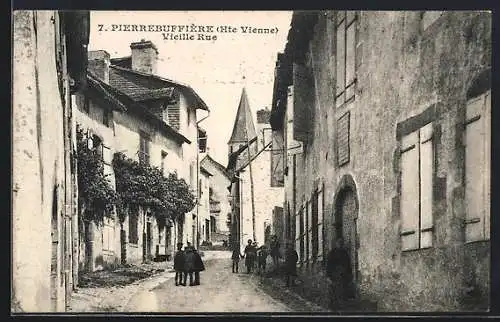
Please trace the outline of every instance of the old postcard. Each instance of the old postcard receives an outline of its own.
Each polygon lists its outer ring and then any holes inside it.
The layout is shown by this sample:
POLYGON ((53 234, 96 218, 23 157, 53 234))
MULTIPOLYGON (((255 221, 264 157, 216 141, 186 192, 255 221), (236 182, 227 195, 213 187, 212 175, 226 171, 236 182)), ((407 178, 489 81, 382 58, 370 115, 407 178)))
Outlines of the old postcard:
POLYGON ((492 13, 487 11, 70 11, 17 10, 12 13, 13 32, 12 175, 12 313, 163 313, 168 314, 209 313, 372 314, 383 312, 488 312, 490 308, 490 217, 492 13))

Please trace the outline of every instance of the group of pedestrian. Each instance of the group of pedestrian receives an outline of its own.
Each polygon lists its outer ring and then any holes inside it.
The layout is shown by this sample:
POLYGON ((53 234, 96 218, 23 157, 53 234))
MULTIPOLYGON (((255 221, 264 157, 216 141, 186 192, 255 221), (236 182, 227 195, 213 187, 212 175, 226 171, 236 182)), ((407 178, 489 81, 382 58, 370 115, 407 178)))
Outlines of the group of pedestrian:
POLYGON ((238 244, 234 246, 232 254, 232 273, 239 273, 239 263, 240 259, 245 258, 245 264, 247 271, 247 275, 253 272, 257 272, 259 274, 264 274, 266 271, 266 263, 269 252, 266 245, 258 246, 257 242, 249 239, 243 254, 240 254, 240 248, 238 244))
POLYGON ((200 285, 200 272, 205 270, 204 264, 201 256, 195 248, 188 242, 186 246, 182 249, 184 243, 177 243, 177 251, 174 257, 175 283, 176 286, 183 285, 181 286, 186 286, 188 277, 189 275, 189 286, 193 286, 200 285))

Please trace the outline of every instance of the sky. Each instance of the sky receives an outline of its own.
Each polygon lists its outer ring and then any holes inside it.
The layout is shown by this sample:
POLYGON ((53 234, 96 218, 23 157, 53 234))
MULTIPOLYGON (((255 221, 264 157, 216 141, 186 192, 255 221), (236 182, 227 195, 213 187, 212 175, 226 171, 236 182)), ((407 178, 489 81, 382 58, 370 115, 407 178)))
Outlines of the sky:
MULTIPOLYGON (((230 137, 242 89, 246 88, 251 109, 256 123, 256 111, 266 107, 271 108, 275 64, 278 52, 283 52, 292 16, 292 11, 137 11, 133 12, 121 11, 92 11, 91 19, 89 50, 106 50, 112 58, 130 55, 130 43, 143 39, 152 41, 159 49, 157 75, 188 84, 194 89, 210 108, 210 116, 199 125, 207 130, 209 154, 226 167, 228 152, 227 142, 230 137), (201 34, 216 36, 216 40, 197 39, 200 29, 193 33, 195 40, 164 40, 164 31, 125 31, 125 25, 133 24, 174 25, 204 26, 206 32, 211 25, 214 32, 201 34), (245 27, 274 29, 275 33, 262 34, 256 33, 244 33, 245 27), (232 26, 232 32, 223 32, 222 26, 232 26)), ((187 34, 183 31, 167 32, 182 38, 187 34)), ((199 110, 198 120, 207 115, 204 111, 199 110)))

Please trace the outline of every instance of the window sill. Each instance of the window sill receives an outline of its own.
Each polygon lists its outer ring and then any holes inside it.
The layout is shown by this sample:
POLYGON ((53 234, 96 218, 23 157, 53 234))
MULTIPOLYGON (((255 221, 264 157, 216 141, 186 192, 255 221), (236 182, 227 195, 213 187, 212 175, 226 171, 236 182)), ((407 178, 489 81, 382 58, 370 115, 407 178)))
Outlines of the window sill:
POLYGON ((483 243, 489 243, 490 241, 490 239, 488 238, 486 239, 477 240, 471 241, 466 241, 465 240, 464 245, 473 245, 483 243))
POLYGON ((128 245, 132 247, 136 248, 140 247, 138 245, 138 243, 135 243, 129 242, 128 245))
POLYGON ((430 247, 424 247, 415 249, 401 250, 401 253, 404 254, 410 254, 420 252, 425 252, 435 248, 432 246, 428 246, 430 247))

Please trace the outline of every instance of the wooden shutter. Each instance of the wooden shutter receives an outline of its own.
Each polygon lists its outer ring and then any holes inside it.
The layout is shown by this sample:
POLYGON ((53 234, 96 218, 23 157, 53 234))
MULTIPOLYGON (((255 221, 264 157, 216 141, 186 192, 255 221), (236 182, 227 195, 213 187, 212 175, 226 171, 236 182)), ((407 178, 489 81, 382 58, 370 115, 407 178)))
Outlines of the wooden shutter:
POLYGON ((434 164, 434 159, 432 139, 433 131, 432 124, 429 124, 420 129, 420 248, 432 247, 433 231, 433 218, 432 210, 433 181, 432 183, 434 164))
POLYGON ((345 20, 337 26, 336 33, 336 54, 335 52, 336 60, 336 95, 338 101, 340 101, 340 104, 344 102, 344 96, 338 97, 341 93, 343 93, 345 89, 345 82, 346 78, 345 71, 345 50, 346 52, 345 43, 345 20))
MULTIPOLYGON (((355 80, 355 53, 356 43, 355 39, 356 25, 355 20, 352 24, 347 27, 346 34, 346 63, 345 61, 346 67, 346 87, 349 87, 355 80)), ((346 100, 350 98, 349 95, 346 100)))
POLYGON ((323 231, 324 227, 323 218, 323 189, 321 189, 318 193, 317 197, 318 199, 318 259, 322 259, 323 253, 324 235, 323 231))
POLYGON ((484 120, 484 129, 485 127, 484 136, 484 201, 483 203, 485 207, 484 214, 485 230, 485 234, 484 238, 490 240, 490 220, 491 212, 490 214, 491 191, 491 92, 486 92, 485 105, 483 110, 484 120))
POLYGON ((312 116, 314 111, 314 100, 312 99, 314 90, 312 74, 310 69, 306 66, 298 64, 293 64, 293 83, 294 87, 293 106, 293 139, 303 142, 307 142, 310 138, 310 134, 313 118, 312 116))
POLYGON ((465 178, 465 204, 466 208, 465 229, 465 237, 466 243, 485 239, 485 180, 485 165, 486 161, 485 144, 485 118, 483 114, 485 102, 485 95, 481 96, 473 99, 467 103, 466 116, 465 145, 466 150, 465 155, 465 165, 466 169, 465 178))
POLYGON ((288 89, 287 112, 286 119, 286 140, 285 145, 286 153, 287 157, 293 155, 302 153, 303 146, 302 142, 295 140, 293 136, 294 130, 294 107, 293 109, 294 103, 294 86, 289 86, 288 89))
POLYGON ((402 250, 418 249, 419 245, 419 236, 418 232, 419 228, 419 173, 418 169, 419 149, 418 130, 402 138, 401 161, 401 210, 401 230, 402 250))
POLYGON ((283 132, 274 130, 272 132, 271 159, 271 187, 283 187, 284 183, 284 151, 283 132))
POLYGON ((308 208, 308 259, 309 261, 312 257, 313 251, 313 238, 312 233, 313 227, 313 223, 312 216, 313 218, 312 204, 312 200, 307 204, 308 208))

